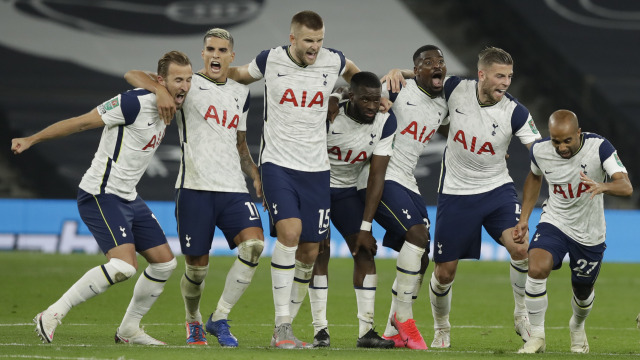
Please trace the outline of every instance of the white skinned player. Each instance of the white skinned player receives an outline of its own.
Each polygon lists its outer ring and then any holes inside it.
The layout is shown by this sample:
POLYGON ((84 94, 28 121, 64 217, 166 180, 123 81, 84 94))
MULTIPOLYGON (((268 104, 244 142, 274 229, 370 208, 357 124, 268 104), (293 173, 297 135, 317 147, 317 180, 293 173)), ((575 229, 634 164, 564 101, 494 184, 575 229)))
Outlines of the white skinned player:
POLYGON ((437 132, 446 132, 447 103, 442 93, 447 70, 442 51, 434 45, 426 45, 417 49, 413 55, 414 70, 406 73, 412 78, 407 80, 399 93, 389 92, 390 99, 393 103, 392 109, 396 115, 398 125, 394 142, 394 153, 387 168, 383 197, 375 217, 376 221, 386 230, 383 245, 398 251, 396 277, 392 289, 392 303, 386 328, 383 337, 394 341, 396 347, 408 347, 412 349, 427 349, 426 343, 416 326, 413 317, 412 305, 417 296, 421 286, 423 276, 427 269, 430 238, 429 231, 430 225, 425 201, 420 194, 414 172, 423 149, 437 132))
MULTIPOLYGON (((90 167, 80 181, 78 195, 78 210, 83 221, 89 229, 109 262, 89 270, 54 303, 34 318, 36 332, 44 343, 52 343, 57 326, 72 308, 89 299, 104 292, 112 285, 129 279, 136 273, 138 265, 136 252, 140 253, 149 263, 135 285, 132 298, 125 315, 115 335, 116 343, 151 345, 166 345, 146 334, 140 326, 141 318, 146 314, 162 292, 165 284, 177 264, 158 221, 141 197, 136 193, 136 186, 165 135, 166 124, 156 110, 156 96, 147 90, 135 89, 121 94, 83 115, 60 121, 31 136, 12 140, 12 152, 20 154, 39 142, 58 138, 89 129, 104 127, 98 148, 90 167)), ((188 57, 181 52, 173 51, 164 55, 158 62, 158 84, 168 91, 176 108, 182 107, 191 84, 192 70, 188 57)))
MULTIPOLYGON (((327 149, 331 166, 330 174, 331 188, 331 206, 332 222, 345 240, 352 253, 354 261, 353 280, 358 312, 359 328, 356 346, 366 348, 390 348, 394 346, 394 341, 382 339, 374 329, 375 298, 377 279, 374 257, 376 253, 376 241, 371 234, 371 225, 383 191, 385 173, 391 154, 396 125, 395 115, 391 112, 385 113, 379 112, 381 100, 381 85, 377 76, 370 72, 359 72, 352 77, 348 94, 348 101, 341 104, 337 115, 330 124, 327 130, 327 149), (370 189, 364 202, 360 198, 357 192, 358 179, 365 167, 369 169, 368 176, 364 180, 370 189)), ((328 347, 330 343, 326 313, 328 286, 328 269, 330 254, 329 238, 321 246, 322 250, 316 259, 309 290, 314 329, 314 347, 328 347)))
POLYGON ((326 119, 328 98, 339 76, 348 82, 359 69, 339 51, 322 47, 325 31, 323 20, 316 12, 302 11, 293 16, 290 29, 289 45, 263 51, 250 63, 230 70, 229 77, 246 84, 265 78, 265 92, 264 122, 259 162, 265 202, 270 215, 271 235, 277 237, 271 264, 272 286, 275 310, 275 326, 271 345, 278 348, 290 348, 312 347, 295 337, 291 326, 292 318, 306 295, 314 263, 319 250, 319 242, 327 238, 330 219, 330 195, 329 162, 326 149, 326 119))
POLYGON ((507 51, 490 46, 479 53, 477 80, 463 80, 457 77, 450 77, 445 81, 444 92, 449 111, 449 129, 446 148, 443 157, 436 216, 435 241, 433 259, 435 263, 430 283, 430 296, 435 332, 431 348, 450 348, 450 329, 449 314, 451 310, 452 287, 459 259, 480 258, 481 230, 483 226, 496 242, 506 248, 510 255, 510 281, 514 296, 514 326, 517 334, 525 341, 529 339, 529 325, 524 298, 524 287, 528 268, 527 243, 514 243, 512 232, 520 215, 520 206, 512 179, 509 175, 505 157, 511 138, 515 135, 528 149, 540 136, 527 108, 506 92, 513 76, 513 61, 507 51))
MULTIPOLYGON (((230 65, 235 58, 233 37, 227 30, 215 28, 204 34, 202 56, 205 67, 193 76, 193 86, 190 95, 177 115, 177 119, 183 156, 176 184, 176 216, 181 249, 185 256, 186 270, 181 279, 180 287, 185 305, 187 345, 206 345, 207 341, 204 333, 200 302, 209 265, 209 255, 216 225, 223 232, 231 249, 238 248, 238 256, 228 273, 223 291, 216 308, 206 323, 206 330, 217 338, 220 345, 226 347, 238 347, 238 340, 229 330, 228 315, 250 284, 264 246, 264 237, 259 213, 247 190, 244 174, 252 179, 257 196, 261 197, 261 183, 257 167, 253 161, 246 142, 247 115, 250 97, 248 87, 227 77, 230 65)), ((131 71, 125 76, 132 84, 152 90, 158 88, 159 106, 167 105, 166 113, 171 116, 172 110, 167 93, 142 71, 131 71)))
POLYGON ((571 301, 573 313, 569 323, 571 343, 570 351, 576 353, 589 353, 589 346, 584 326, 594 302, 594 286, 600 271, 605 249, 606 227, 604 213, 603 194, 628 197, 634 192, 627 173, 612 144, 606 139, 596 134, 581 131, 576 114, 567 110, 557 110, 549 118, 549 137, 535 142, 530 149, 531 170, 524 184, 522 210, 519 223, 514 230, 514 240, 524 242, 528 229, 528 220, 539 196, 543 175, 548 185, 549 198, 544 202, 540 221, 529 245, 529 267, 526 285, 526 301, 531 327, 531 337, 517 353, 543 353, 546 347, 544 325, 545 315, 548 305, 546 283, 551 271, 561 268, 564 257, 568 254, 573 294, 571 301))

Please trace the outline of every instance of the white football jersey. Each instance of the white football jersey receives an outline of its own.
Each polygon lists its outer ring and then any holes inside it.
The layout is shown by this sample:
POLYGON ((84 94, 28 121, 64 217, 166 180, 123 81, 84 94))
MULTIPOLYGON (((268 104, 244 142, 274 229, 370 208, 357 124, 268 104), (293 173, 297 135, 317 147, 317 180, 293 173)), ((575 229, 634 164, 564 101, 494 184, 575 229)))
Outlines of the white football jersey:
POLYGON ((294 170, 315 172, 330 170, 326 149, 326 119, 329 96, 337 80, 345 71, 345 57, 341 52, 325 48, 321 48, 313 65, 301 65, 295 62, 289 52, 289 45, 262 51, 249 65, 249 74, 256 79, 265 78, 264 110, 263 119, 264 120, 259 163, 271 163, 294 170))
POLYGON ((443 159, 439 189, 440 194, 466 195, 483 193, 513 181, 509 175, 505 158, 512 135, 518 136, 522 144, 529 144, 541 137, 527 108, 507 93, 498 103, 491 105, 480 105, 477 96, 477 80, 463 80, 457 77, 450 77, 445 81, 444 90, 448 102, 450 127, 443 159))
POLYGON ((237 148, 237 131, 246 131, 246 124, 249 105, 249 88, 230 79, 223 83, 218 83, 202 74, 197 73, 192 78, 191 89, 181 109, 176 116, 182 151, 182 159, 175 187, 206 191, 229 192, 248 192, 237 148))
POLYGON ((84 175, 79 185, 81 189, 93 195, 102 194, 113 194, 129 201, 135 200, 137 196, 136 186, 150 162, 152 157, 165 135, 166 124, 158 117, 155 94, 143 89, 136 89, 125 92, 98 106, 97 110, 105 124, 98 147, 90 167, 84 175))
MULTIPOLYGON (((419 190, 414 172, 421 154, 423 150, 435 134, 440 125, 444 123, 448 112, 447 103, 443 96, 437 96, 433 97, 416 83, 415 79, 408 79, 406 87, 402 88, 399 93, 385 93, 393 103, 392 107, 397 119, 397 129, 393 145, 394 153, 390 160, 386 174, 386 180, 392 180, 412 191, 419 194, 419 190)), ((387 88, 383 84, 383 89, 387 88)))
POLYGON ((531 171, 535 174, 544 176, 548 184, 549 197, 543 204, 540 222, 550 223, 555 226, 568 236, 579 243, 588 246, 596 245, 605 241, 606 228, 603 203, 603 194, 598 194, 591 200, 591 194, 585 191, 589 188, 580 181, 580 171, 595 181, 600 182, 606 181, 606 177, 619 172, 627 172, 619 158, 615 149, 607 139, 595 134, 584 132, 581 137, 581 145, 578 151, 569 159, 565 159, 558 155, 549 138, 543 139, 534 143, 530 151, 531 165, 531 171))
MULTIPOLYGON (((348 107, 354 105, 349 102, 341 103, 339 112, 333 122, 329 125, 327 133, 327 148, 330 164, 330 187, 338 188, 356 187, 359 176, 364 169, 368 169, 372 155, 385 156, 391 156, 393 152, 393 138, 396 128, 396 119, 394 113, 378 113, 372 124, 363 124, 346 114, 348 107)), ((365 188, 367 178, 365 178, 365 188)))

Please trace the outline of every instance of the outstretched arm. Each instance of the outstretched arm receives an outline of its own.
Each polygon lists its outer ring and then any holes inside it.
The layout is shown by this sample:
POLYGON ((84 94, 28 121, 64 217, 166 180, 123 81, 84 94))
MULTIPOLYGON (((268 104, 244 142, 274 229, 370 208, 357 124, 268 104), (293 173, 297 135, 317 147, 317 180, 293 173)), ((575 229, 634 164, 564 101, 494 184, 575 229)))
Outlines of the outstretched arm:
POLYGON ((51 125, 37 133, 28 137, 22 138, 16 138, 12 139, 12 144, 11 149, 14 154, 20 154, 39 142, 62 137, 78 132, 100 127, 105 125, 96 108, 86 114, 57 122, 51 125))
POLYGON ((385 156, 373 155, 371 159, 369 176, 368 178, 363 218, 363 225, 357 237, 353 251, 353 255, 356 255, 361 247, 368 251, 374 256, 377 251, 377 246, 375 238, 373 238, 370 227, 379 204, 383 193, 386 170, 391 156, 385 156), (368 223, 368 230, 364 230, 364 225, 368 223))
POLYGON ((131 85, 137 88, 142 88, 156 94, 156 98, 158 113, 167 126, 169 125, 176 112, 176 106, 172 97, 166 88, 158 83, 157 78, 157 74, 138 70, 130 70, 124 76, 125 80, 131 85))
POLYGON ((249 64, 245 64, 245 65, 237 67, 229 67, 228 77, 242 84, 247 85, 252 83, 258 80, 250 75, 249 70, 249 64))
POLYGON ((628 197, 632 195, 633 189, 627 174, 622 172, 614 173, 611 177, 612 182, 597 182, 588 177, 581 170, 580 175, 582 183, 589 187, 586 191, 587 193, 591 193, 591 200, 596 194, 604 193, 608 195, 628 197))
POLYGON ((542 181, 542 175, 536 175, 530 171, 525 181, 523 189, 523 198, 521 212, 519 221, 513 231, 513 236, 514 242, 521 244, 525 242, 525 236, 528 236, 528 224, 529 218, 536 203, 540 192, 542 181))
POLYGON ((259 198, 262 198, 262 193, 261 182, 259 172, 257 167, 253 160, 248 148, 248 145, 246 139, 246 131, 237 131, 237 147, 240 158, 241 168, 243 172, 253 180, 253 185, 256 192, 256 196, 259 198))

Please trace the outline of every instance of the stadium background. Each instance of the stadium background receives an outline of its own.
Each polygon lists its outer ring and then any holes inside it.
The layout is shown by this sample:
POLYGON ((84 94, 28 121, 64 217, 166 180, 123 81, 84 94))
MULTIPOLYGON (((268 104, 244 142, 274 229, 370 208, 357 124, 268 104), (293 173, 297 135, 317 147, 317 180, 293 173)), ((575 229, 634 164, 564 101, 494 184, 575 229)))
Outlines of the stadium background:
MULTIPOLYGON (((155 70, 157 59, 168 50, 176 49, 188 53, 196 70, 201 67, 202 34, 211 26, 227 27, 235 37, 236 65, 248 63, 260 50, 287 43, 289 21, 294 12, 310 8, 323 16, 327 28, 325 46, 340 49, 361 68, 382 75, 391 67, 412 68, 411 56, 417 47, 431 43, 444 49, 449 74, 475 77, 476 52, 488 45, 506 48, 515 58, 515 77, 509 92, 528 107, 543 135, 547 135, 546 120, 553 109, 566 108, 577 112, 583 130, 599 133, 613 141, 637 190, 640 162, 635 136, 640 125, 636 115, 640 109, 640 70, 636 65, 640 52, 640 4, 631 0, 550 0, 467 2, 460 0, 369 0, 366 7, 353 0, 296 1, 292 0, 263 0, 82 2, 53 0, 0 2, 0 80, 0 139, 6 146, 0 154, 0 249, 25 249, 47 251, 90 251, 95 244, 79 219, 73 201, 80 178, 88 166, 99 141, 99 129, 39 145, 17 158, 8 151, 11 137, 28 135, 55 121, 86 112, 99 103, 129 88, 122 76, 129 69, 155 70), (66 247, 66 234, 75 234, 74 246, 66 247)), ((180 154, 175 127, 171 128, 137 189, 144 199, 151 201, 169 238, 176 235, 171 203, 180 154)), ((632 199, 606 198, 608 229, 607 261, 640 262, 640 256, 631 243, 631 226, 638 218, 638 190, 632 199)), ((440 156, 445 142, 439 137, 426 148, 416 173, 423 196, 430 205, 435 205, 440 156)), ((253 156, 257 159, 262 111, 262 87, 259 81, 251 87, 253 97, 249 118, 248 140, 253 156)), ((529 168, 525 149, 514 140, 508 167, 519 189, 529 168)), ((504 259, 487 236, 482 250, 484 259, 504 259)), ((214 245, 214 254, 225 254, 223 248, 214 245)), ((342 244, 336 231, 334 250, 342 244)), ((334 255, 349 256, 339 249, 334 255)), ((430 207, 432 222, 436 212, 430 207)))

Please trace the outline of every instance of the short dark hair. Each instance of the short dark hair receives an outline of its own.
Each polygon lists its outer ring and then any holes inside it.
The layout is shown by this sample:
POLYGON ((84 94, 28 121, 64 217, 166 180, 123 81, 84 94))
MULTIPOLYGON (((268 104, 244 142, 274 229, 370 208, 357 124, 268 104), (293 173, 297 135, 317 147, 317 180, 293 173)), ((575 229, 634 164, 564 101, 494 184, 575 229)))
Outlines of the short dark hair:
POLYGON ((314 12, 309 10, 305 10, 297 13, 293 17, 291 23, 291 31, 293 32, 295 27, 300 26, 304 26, 311 30, 319 30, 323 28, 324 24, 322 19, 320 15, 314 12))
POLYGON ((362 71, 353 75, 351 79, 350 86, 352 91, 355 91, 361 87, 380 88, 381 84, 379 79, 377 75, 371 72, 366 71, 362 71))
POLYGON ((478 69, 482 66, 490 66, 495 63, 503 65, 513 65, 513 60, 510 54, 504 50, 500 48, 494 47, 487 47, 480 52, 478 56, 478 69))
POLYGON ((163 78, 167 77, 170 64, 174 63, 178 65, 184 66, 188 65, 191 66, 191 63, 187 55, 182 52, 174 50, 166 53, 158 60, 157 74, 163 78))
POLYGON ((419 58, 422 53, 428 51, 435 50, 440 51, 442 50, 438 47, 434 45, 426 45, 422 46, 415 51, 413 55, 413 59, 414 65, 417 65, 416 62, 419 58))

